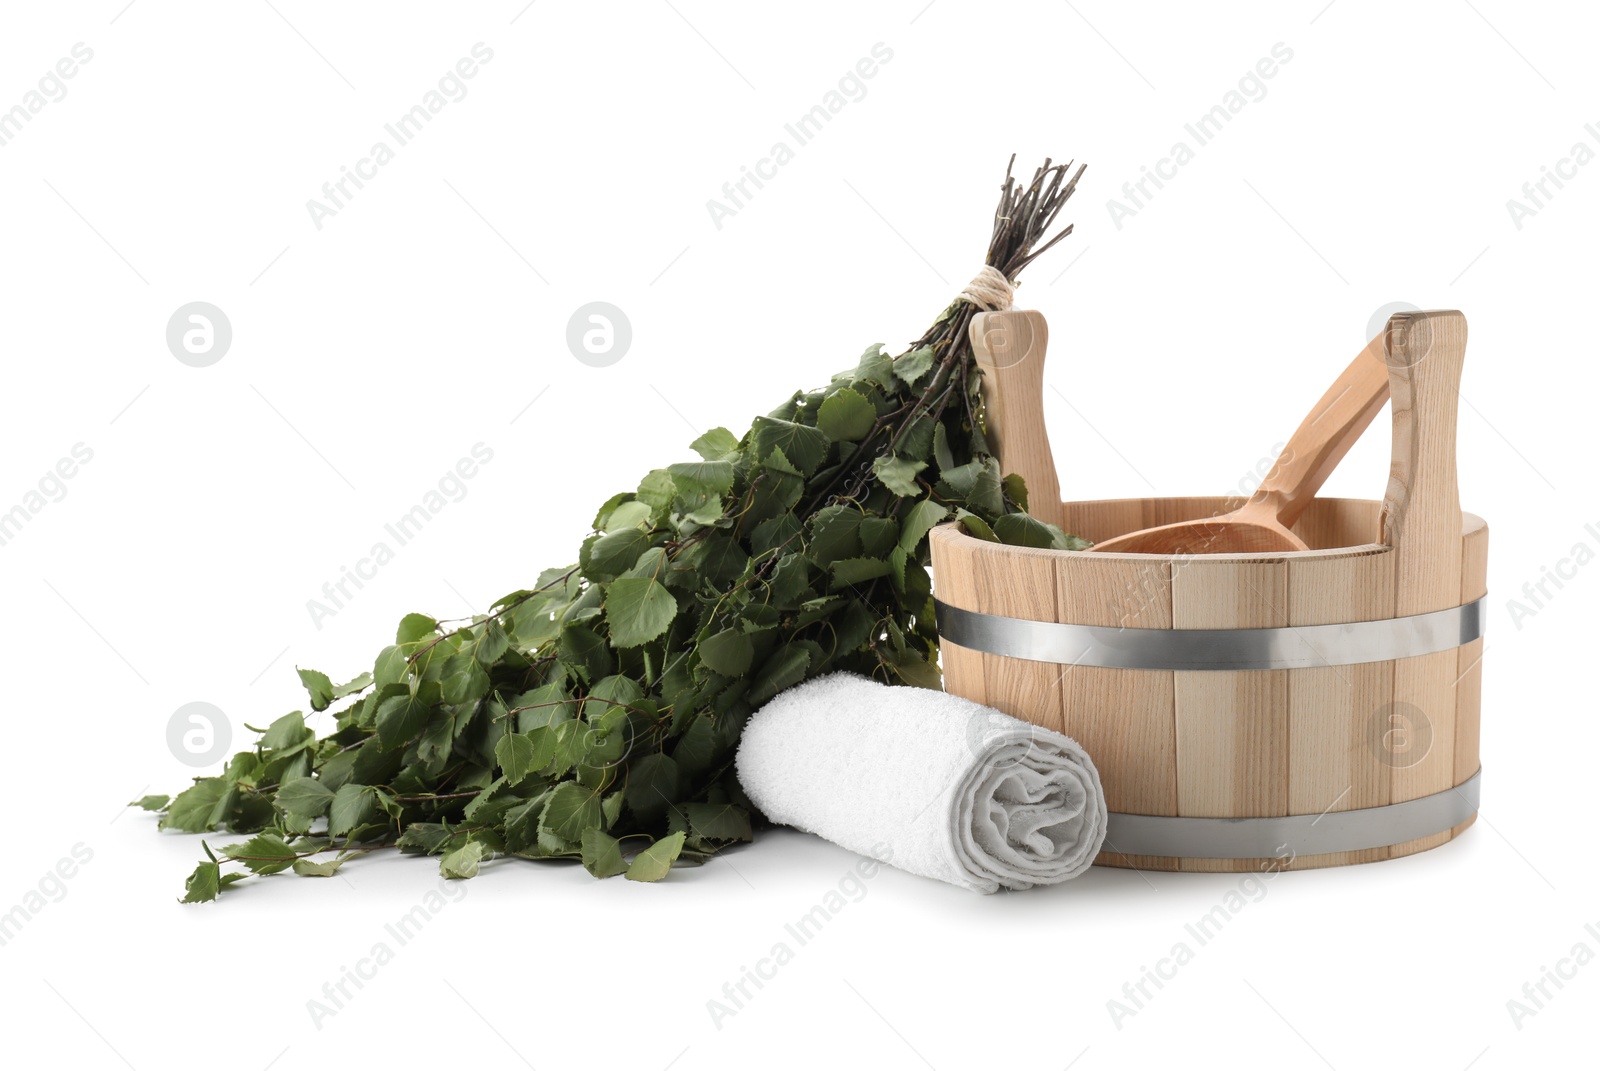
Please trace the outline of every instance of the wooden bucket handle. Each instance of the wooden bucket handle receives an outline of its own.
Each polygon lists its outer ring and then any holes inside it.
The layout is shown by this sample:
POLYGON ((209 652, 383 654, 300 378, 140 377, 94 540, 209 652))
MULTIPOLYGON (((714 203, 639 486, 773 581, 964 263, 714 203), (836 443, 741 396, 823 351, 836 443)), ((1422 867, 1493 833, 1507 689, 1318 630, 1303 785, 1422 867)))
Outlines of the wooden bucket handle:
MULTIPOLYGON (((1456 470, 1456 434, 1459 391, 1467 337, 1466 319, 1458 310, 1401 312, 1391 317, 1384 334, 1384 355, 1389 368, 1393 436, 1390 475, 1380 514, 1378 541, 1394 548, 1397 556, 1397 615, 1424 613, 1460 605, 1461 513, 1456 470)), ((975 314, 969 328, 971 342, 984 378, 981 388, 988 417, 987 430, 1003 473, 1018 473, 1028 485, 1030 514, 1047 523, 1063 525, 1065 512, 1043 412, 1043 368, 1049 333, 1044 316, 1034 309, 975 314)))
POLYGON ((1458 310, 1403 312, 1390 317, 1385 335, 1385 354, 1389 369, 1393 433, 1390 475, 1380 514, 1378 540, 1396 550, 1397 615, 1419 614, 1460 605, 1462 520, 1457 483, 1456 438, 1459 390, 1467 338, 1466 320, 1458 310))
POLYGON ((1049 333, 1044 316, 1035 309, 977 313, 970 322, 969 337, 983 376, 981 387, 987 418, 987 433, 1003 474, 1018 473, 1028 489, 1029 513, 1039 521, 1060 526, 1064 521, 1063 500, 1051 450, 1043 412, 1043 367, 1049 333))

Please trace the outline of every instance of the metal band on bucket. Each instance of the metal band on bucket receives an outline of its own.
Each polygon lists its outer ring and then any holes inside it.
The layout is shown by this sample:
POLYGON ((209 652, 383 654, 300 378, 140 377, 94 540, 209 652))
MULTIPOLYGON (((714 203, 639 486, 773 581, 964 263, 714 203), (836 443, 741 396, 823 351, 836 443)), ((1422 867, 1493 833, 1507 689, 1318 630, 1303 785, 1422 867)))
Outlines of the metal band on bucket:
POLYGON ((936 624, 940 637, 970 650, 1025 660, 1102 668, 1206 671, 1277 670, 1366 663, 1414 657, 1453 649, 1483 637, 1485 597, 1465 605, 1428 613, 1381 620, 1269 628, 1219 629, 1176 629, 1099 626, 1026 620, 971 611, 935 600, 936 624))
POLYGON ((1279 817, 1213 818, 1152 816, 1110 812, 1104 849, 1120 854, 1184 858, 1233 859, 1282 857, 1287 850, 1299 856, 1363 850, 1405 843, 1449 830, 1476 815, 1479 805, 1481 769, 1465 782, 1445 791, 1396 804, 1313 815, 1279 817))

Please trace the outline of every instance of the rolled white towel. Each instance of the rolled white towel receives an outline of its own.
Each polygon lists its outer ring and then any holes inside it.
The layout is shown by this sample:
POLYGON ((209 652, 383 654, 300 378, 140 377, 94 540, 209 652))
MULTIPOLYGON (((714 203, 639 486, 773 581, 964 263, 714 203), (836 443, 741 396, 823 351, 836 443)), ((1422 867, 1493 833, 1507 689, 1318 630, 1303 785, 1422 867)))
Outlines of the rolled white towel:
POLYGON ((884 685, 854 674, 834 673, 786 690, 755 713, 745 727, 737 758, 738 775, 749 798, 773 821, 790 825, 907 871, 986 893, 1057 883, 1075 877, 1091 865, 1105 836, 1108 812, 1095 765, 1075 740, 953 695, 914 687, 884 685))

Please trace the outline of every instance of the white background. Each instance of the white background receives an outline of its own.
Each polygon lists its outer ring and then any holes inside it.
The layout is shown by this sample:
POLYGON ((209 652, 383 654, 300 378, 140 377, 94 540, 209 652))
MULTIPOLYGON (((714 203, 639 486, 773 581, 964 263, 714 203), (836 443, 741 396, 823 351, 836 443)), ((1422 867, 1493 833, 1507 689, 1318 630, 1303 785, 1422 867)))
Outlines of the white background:
MULTIPOLYGON (((1592 460, 1598 166, 1586 166, 1518 229, 1505 204, 1600 125, 1594 18, 1582 7, 1503 2, 1174 4, 897 2, 735 6, 698 0, 460 5, 99 1, 7 7, 0 52, 0 108, 16 104, 79 41, 94 57, 0 152, 5 387, 0 509, 10 509, 80 441, 94 456, 0 553, 6 681, 6 831, 0 911, 22 901, 77 843, 93 857, 0 951, 8 1052, 84 1067, 486 1066, 1083 1068, 1267 1061, 1284 1068, 1573 1066, 1592 1062, 1600 966, 1588 965, 1519 1029, 1506 1004, 1581 941, 1600 953, 1593 834, 1593 620, 1600 569, 1585 567, 1534 615, 1514 622, 1505 603, 1581 543, 1600 548, 1592 460), (1492 525, 1482 820, 1458 843, 1405 861, 1280 877, 1120 1029, 1106 1009, 1239 879, 1098 869, 1065 887, 986 898, 887 870, 720 1030, 705 1007, 847 873, 854 855, 787 831, 653 887, 516 861, 490 865, 334 1017, 315 1026, 306 1006, 437 884, 432 863, 395 857, 351 864, 344 880, 255 880, 202 909, 174 903, 200 846, 119 805, 195 775, 167 749, 166 722, 182 703, 216 703, 235 736, 303 703, 294 665, 354 676, 408 611, 463 615, 572 557, 597 504, 719 423, 733 428, 852 363, 866 344, 913 339, 980 265, 997 186, 1012 151, 1025 171, 1047 155, 1091 164, 1068 214, 1077 233, 1027 272, 1018 300, 1051 318, 1048 413, 1068 497, 1226 493, 1288 434, 1390 302, 1463 309, 1471 325, 1460 432, 1461 502, 1492 525), (467 491, 320 629, 306 607, 479 441, 494 451, 467 491), (494 51, 467 88, 319 231, 305 208, 479 41, 494 51), (719 230, 705 206, 881 41, 894 54, 854 101, 719 230), (1119 230, 1106 206, 1281 41, 1294 53, 1256 99, 1119 230), (616 366, 588 368, 566 349, 568 316, 595 299, 626 310, 634 343, 616 366), (167 351, 166 320, 191 300, 223 308, 235 335, 222 361, 192 369, 167 351)), ((1388 450, 1383 416, 1325 492, 1380 497, 1388 450)))

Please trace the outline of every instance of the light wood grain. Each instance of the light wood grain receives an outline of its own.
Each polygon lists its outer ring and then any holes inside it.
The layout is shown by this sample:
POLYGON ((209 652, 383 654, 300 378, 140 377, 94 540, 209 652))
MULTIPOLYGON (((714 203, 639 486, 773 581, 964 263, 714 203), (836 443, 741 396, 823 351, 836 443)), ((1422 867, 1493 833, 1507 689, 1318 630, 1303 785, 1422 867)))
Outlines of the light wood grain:
POLYGON ((982 392, 985 406, 987 431, 1003 473, 1021 475, 1027 485, 1030 515, 1046 523, 1062 525, 1061 493, 1045 423, 1043 407, 1043 369, 1049 333, 1044 316, 1034 309, 979 313, 973 317, 968 333, 983 377, 982 392))
MULTIPOLYGON (((1175 674, 1175 711, 1178 764, 1178 814, 1199 817, 1278 816, 1288 813, 1287 671, 1180 671, 1175 674)), ((1288 564, 1284 561, 1209 561, 1202 559, 1175 569, 1173 580, 1173 623, 1176 628, 1247 628, 1288 625, 1288 564)))
MULTIPOLYGON (((1480 738, 1483 654, 1485 641, 1481 638, 1459 648, 1456 694, 1456 720, 1453 780, 1458 785, 1476 773, 1480 765, 1480 738)), ((1480 517, 1463 513, 1461 602, 1466 605, 1487 594, 1487 561, 1489 537, 1488 529, 1480 517)))
POLYGON ((1458 606, 1461 593, 1462 525, 1456 474, 1456 417, 1467 334, 1465 320, 1459 312, 1421 312, 1398 314, 1390 320, 1390 383, 1393 431, 1390 475, 1383 506, 1381 542, 1396 548, 1396 616, 1412 615, 1458 606))
MULTIPOLYGON (((1390 476, 1382 514, 1382 538, 1396 550, 1395 616, 1415 615, 1460 605, 1462 578, 1462 524, 1456 473, 1456 421, 1467 336, 1466 320, 1457 311, 1400 313, 1390 319, 1388 337, 1393 429, 1390 476)), ((1450 789, 1455 783, 1456 681, 1460 673, 1458 650, 1396 661, 1392 705, 1387 712, 1399 729, 1432 734, 1426 755, 1408 766, 1409 755, 1399 756, 1391 774, 1391 802, 1402 802, 1450 789)), ((1445 832, 1395 849, 1397 856, 1445 842, 1451 834, 1445 832)))
MULTIPOLYGON (((984 542, 965 535, 958 524, 953 523, 934 527, 929 536, 936 596, 947 604, 969 610, 982 611, 985 603, 977 586, 978 574, 976 557, 983 552, 984 542)), ((987 706, 983 655, 940 638, 940 665, 945 691, 987 706)))
POLYGON ((1351 548, 1375 543, 1381 502, 1362 499, 1319 498, 1314 501, 1293 528, 1313 550, 1336 548, 1351 548))
MULTIPOLYGON (((1242 800, 1214 785, 1205 788, 1244 818, 1267 812, 1307 814, 1386 804, 1395 775, 1373 750, 1374 723, 1392 699, 1395 662, 1266 673, 1181 674, 1059 666, 1064 730, 1083 742, 1102 769, 1112 810, 1126 813, 1181 814, 1178 778, 1168 781, 1161 771, 1190 761, 1188 787, 1194 788, 1206 749, 1222 749, 1237 778, 1241 755, 1257 757, 1257 766, 1271 766, 1280 753, 1275 713, 1281 714, 1285 804, 1279 809, 1272 793, 1246 792, 1242 800), (1195 683, 1183 696, 1204 698, 1200 716, 1179 720, 1179 676, 1195 683), (1171 767, 1161 713, 1167 701, 1162 679, 1172 679, 1171 751, 1178 764, 1171 767), (1250 687, 1250 679, 1288 678, 1287 689, 1250 687), (1201 677, 1232 684, 1210 688, 1201 677), (1197 732, 1208 718, 1216 729, 1197 732)), ((1369 544, 1351 548, 1294 553, 1270 559, 1207 557, 1190 559, 1029 551, 1055 559, 1057 619, 1091 624, 1163 627, 1171 621, 1225 620, 1240 628, 1252 622, 1310 624, 1381 618, 1380 607, 1393 604, 1395 553, 1385 546, 1369 544), (1183 595, 1216 591, 1203 618, 1183 595), (1286 597, 1276 591, 1278 570, 1286 571, 1286 597), (1178 581, 1167 584, 1168 569, 1176 569, 1178 581), (1281 602, 1287 615, 1272 612, 1281 602)), ((1013 555, 1015 549, 973 539, 953 525, 934 530, 936 586, 943 600, 985 612, 999 612, 992 585, 977 578, 999 575, 990 564, 969 559, 1013 555)), ((1190 860, 1122 855, 1108 844, 1097 863, 1149 870, 1252 872, 1267 860, 1190 860)), ((947 644, 947 686, 954 692, 984 702, 995 656, 979 656, 947 644)), ((1355 531, 1376 526, 1380 503, 1366 500, 1321 500, 1307 513, 1328 531, 1355 531)), ((1291 870, 1340 865, 1418 852, 1460 832, 1456 831, 1389 848, 1296 857, 1291 870)), ((1482 524, 1469 516, 1463 523, 1468 551, 1463 557, 1463 595, 1486 547, 1485 535, 1471 533, 1482 524)), ((1047 694, 1041 701, 1047 717, 1016 709, 1017 715, 1047 725, 1055 702, 1047 694)), ((1454 757, 1466 746, 1454 739, 1436 744, 1454 757)), ((1101 504, 1068 503, 1068 512, 1101 510, 1101 504)), ((1453 650, 1436 656, 1443 662, 1463 655, 1453 650)), ((1434 680, 1433 690, 1446 691, 1449 681, 1434 680)), ((1192 804, 1205 794, 1193 790, 1186 797, 1192 804)), ((1126 518, 1129 505, 1112 506, 1126 518)))
MULTIPOLYGON (((1393 662, 1303 668, 1289 672, 1289 814, 1319 814, 1389 804, 1389 768, 1372 749, 1372 713, 1388 701, 1393 689, 1393 662)), ((1395 555, 1387 548, 1375 548, 1345 557, 1290 559, 1289 564, 1289 623, 1297 626, 1380 619, 1392 614, 1395 555)), ((1294 866, 1304 869, 1388 859, 1387 847, 1297 858, 1294 866)))
MULTIPOLYGON (((1115 669, 1089 666, 1067 666, 1062 677, 1066 733, 1083 746, 1095 762, 1105 790, 1108 809, 1116 812, 1173 816, 1177 814, 1173 674, 1169 671, 1115 669)), ((1171 628, 1170 564, 1160 559, 1128 562, 1082 554, 1060 555, 1057 561, 1058 602, 1077 623, 1112 627, 1171 628)), ((1160 868, 1164 861, 1155 858, 1117 853, 1112 845, 1108 850, 1116 865, 1145 869, 1160 868)), ((1108 857, 1101 864, 1114 865, 1108 857)))
MULTIPOLYGON (((1224 515, 1244 502, 1240 496, 1214 496, 1143 499, 1106 499, 1064 503, 1065 528, 1097 543, 1124 533, 1195 517, 1224 515)), ((1314 500, 1292 528, 1312 550, 1338 550, 1376 544, 1382 503, 1367 499, 1319 498, 1314 500)))
POLYGON ((1063 528, 1093 542, 1143 527, 1143 499, 1119 499, 1063 503, 1063 528))
MULTIPOLYGON (((984 601, 984 612, 1014 618, 1040 621, 1059 621, 1055 565, 1056 551, 991 544, 1002 552, 983 554, 976 559, 976 583, 984 601)), ((1062 681, 1067 667, 1055 664, 984 654, 984 691, 988 705, 1020 719, 1063 732, 1062 681)))
POLYGON ((1476 821, 1477 815, 1475 814, 1444 833, 1419 839, 1392 846, 1389 850, 1390 858, 1397 859, 1429 850, 1458 837, 1476 821))

